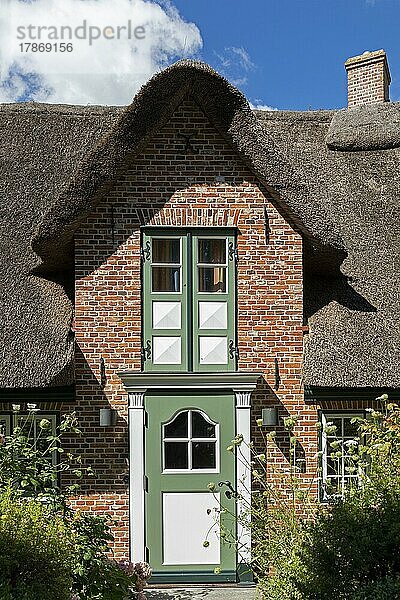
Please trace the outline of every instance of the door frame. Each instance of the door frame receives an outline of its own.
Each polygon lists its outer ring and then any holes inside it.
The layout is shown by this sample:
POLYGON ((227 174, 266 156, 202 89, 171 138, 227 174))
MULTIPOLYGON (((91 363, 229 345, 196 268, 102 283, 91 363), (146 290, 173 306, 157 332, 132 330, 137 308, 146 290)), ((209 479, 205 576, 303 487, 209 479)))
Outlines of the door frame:
MULTIPOLYGON (((146 490, 145 467, 145 414, 144 399, 146 391, 151 390, 163 391, 170 390, 188 391, 192 390, 233 392, 235 397, 235 435, 242 433, 245 443, 241 448, 241 457, 236 451, 236 488, 240 498, 237 502, 237 516, 245 511, 251 500, 251 479, 250 458, 251 424, 250 420, 251 394, 256 387, 261 374, 251 372, 213 373, 189 373, 181 374, 160 373, 154 374, 130 371, 118 373, 128 394, 129 446, 129 510, 130 538, 130 558, 132 562, 146 561, 147 557, 145 531, 145 498, 146 490)), ((237 529, 237 536, 240 541, 241 550, 237 558, 237 573, 247 573, 251 558, 251 530, 238 522, 237 529)))

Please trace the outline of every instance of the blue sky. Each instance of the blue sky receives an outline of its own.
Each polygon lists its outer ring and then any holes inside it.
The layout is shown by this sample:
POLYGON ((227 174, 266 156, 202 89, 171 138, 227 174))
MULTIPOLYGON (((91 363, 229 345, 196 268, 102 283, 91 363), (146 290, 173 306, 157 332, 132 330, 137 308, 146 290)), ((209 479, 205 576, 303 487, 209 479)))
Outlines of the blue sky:
POLYGON ((244 77, 248 80, 238 86, 254 104, 260 103, 283 109, 310 109, 341 107, 346 105, 346 76, 343 64, 347 58, 360 54, 367 50, 386 49, 392 77, 391 100, 400 100, 400 0, 216 0, 212 2, 205 0, 175 0, 175 4, 184 18, 196 23, 202 35, 204 44, 202 54, 204 59, 234 80, 244 77), (247 69, 239 66, 223 67, 217 55, 224 56, 228 47, 241 48, 245 50, 254 66, 247 69))
POLYGON ((400 100, 400 0, 61 0, 0 0, 0 102, 29 101, 78 104, 128 104, 141 85, 156 72, 180 58, 189 57, 206 61, 241 89, 252 104, 282 109, 296 109, 300 110, 342 107, 346 105, 346 74, 343 66, 346 59, 366 51, 384 48, 387 52, 392 76, 391 100, 400 100), (125 24, 129 20, 146 28, 145 40, 109 40, 101 38, 90 44, 87 39, 73 39, 73 53, 22 53, 17 33, 19 25, 29 23, 77 27, 84 21, 103 28, 125 24))

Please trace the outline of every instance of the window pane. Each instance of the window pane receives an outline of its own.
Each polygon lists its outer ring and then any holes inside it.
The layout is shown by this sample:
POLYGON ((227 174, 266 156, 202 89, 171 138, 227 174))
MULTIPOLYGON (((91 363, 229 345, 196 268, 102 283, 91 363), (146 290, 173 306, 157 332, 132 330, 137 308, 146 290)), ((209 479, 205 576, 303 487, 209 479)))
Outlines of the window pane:
POLYGON ((192 468, 197 469, 216 468, 216 442, 192 442, 192 468))
POLYGON ((226 267, 199 267, 198 272, 198 287, 200 292, 207 292, 212 293, 219 292, 226 293, 226 267))
POLYGON ((328 437, 339 438, 342 436, 342 419, 340 418, 331 417, 330 415, 327 415, 326 418, 327 423, 332 423, 332 425, 336 427, 336 429, 335 433, 329 435, 328 437))
POLYGON ((45 431, 41 431, 39 427, 37 426, 36 448, 42 452, 45 452, 48 448, 50 444, 50 443, 47 439, 50 434, 51 436, 51 432, 45 431))
POLYGON ((188 438, 188 412, 186 411, 178 414, 173 421, 169 424, 164 426, 164 438, 188 438))
POLYGON ((199 239, 198 250, 198 262, 204 264, 226 264, 226 239, 199 239))
POLYGON ((20 427, 22 435, 33 440, 35 439, 35 428, 34 419, 32 415, 22 415, 17 417, 17 423, 18 427, 20 427))
POLYGON ((327 475, 340 475, 341 473, 341 460, 336 458, 336 459, 329 456, 327 458, 327 475))
POLYGON ((196 411, 192 411, 192 438, 215 438, 215 425, 211 424, 204 418, 202 414, 196 411))
POLYGON ((357 437, 358 433, 358 431, 357 433, 358 427, 357 423, 353 424, 352 425, 351 420, 352 418, 345 418, 344 421, 343 425, 344 431, 344 436, 353 438, 357 437))
POLYGON ((9 435, 10 431, 10 418, 7 416, 0 416, 0 434, 3 435, 9 435))
POLYGON ((343 490, 342 489, 342 482, 341 478, 335 477, 331 477, 333 478, 328 478, 325 483, 326 494, 330 495, 341 494, 343 490))
POLYGON ((165 469, 188 469, 188 442, 164 442, 165 454, 165 469))
POLYGON ((180 292, 180 267, 152 267, 152 292, 180 292))
POLYGON ((152 263, 165 263, 180 264, 180 239, 152 239, 152 263))

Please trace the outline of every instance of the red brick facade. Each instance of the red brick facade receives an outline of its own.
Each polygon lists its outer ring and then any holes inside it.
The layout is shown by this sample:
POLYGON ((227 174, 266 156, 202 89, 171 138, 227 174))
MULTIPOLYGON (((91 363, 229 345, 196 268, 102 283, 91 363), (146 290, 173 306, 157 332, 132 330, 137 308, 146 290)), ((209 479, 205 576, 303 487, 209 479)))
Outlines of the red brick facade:
MULTIPOLYGON (((191 225, 235 225, 238 229, 238 310, 239 370, 257 372, 264 376, 264 382, 253 395, 253 424, 260 415, 261 407, 279 404, 281 418, 289 414, 299 416, 296 428, 301 434, 302 453, 307 462, 305 470, 311 475, 315 473, 315 456, 317 448, 316 408, 304 405, 302 383, 303 324, 302 287, 302 238, 279 212, 265 189, 199 109, 188 100, 180 106, 171 119, 148 143, 140 157, 131 160, 105 202, 101 204, 78 231, 75 238, 76 282, 76 382, 77 412, 83 432, 80 451, 97 472, 97 477, 85 485, 77 504, 94 510, 111 512, 117 520, 115 549, 118 556, 127 556, 129 536, 127 483, 126 476, 128 472, 127 395, 117 375, 119 371, 140 370, 141 327, 140 224, 191 225), (99 409, 109 405, 118 410, 117 427, 99 428, 99 409), (101 383, 100 358, 104 358, 106 382, 101 383), (275 390, 277 367, 280 379, 279 388, 275 390), (187 144, 185 136, 192 134, 187 144)), ((272 454, 278 462, 287 461, 289 440, 280 427, 272 454)))

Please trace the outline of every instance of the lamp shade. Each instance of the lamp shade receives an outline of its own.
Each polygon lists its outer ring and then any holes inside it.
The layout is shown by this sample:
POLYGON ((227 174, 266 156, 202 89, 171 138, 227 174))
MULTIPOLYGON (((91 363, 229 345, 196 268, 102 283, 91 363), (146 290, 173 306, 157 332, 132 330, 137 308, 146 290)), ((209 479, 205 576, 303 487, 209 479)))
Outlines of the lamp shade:
POLYGON ((275 406, 274 407, 270 407, 262 409, 262 420, 263 426, 267 426, 268 427, 273 426, 277 426, 278 424, 278 408, 279 407, 275 406))
POLYGON ((107 427, 114 426, 116 422, 116 412, 113 410, 109 408, 103 408, 105 409, 100 409, 99 414, 99 423, 101 427, 107 427))

